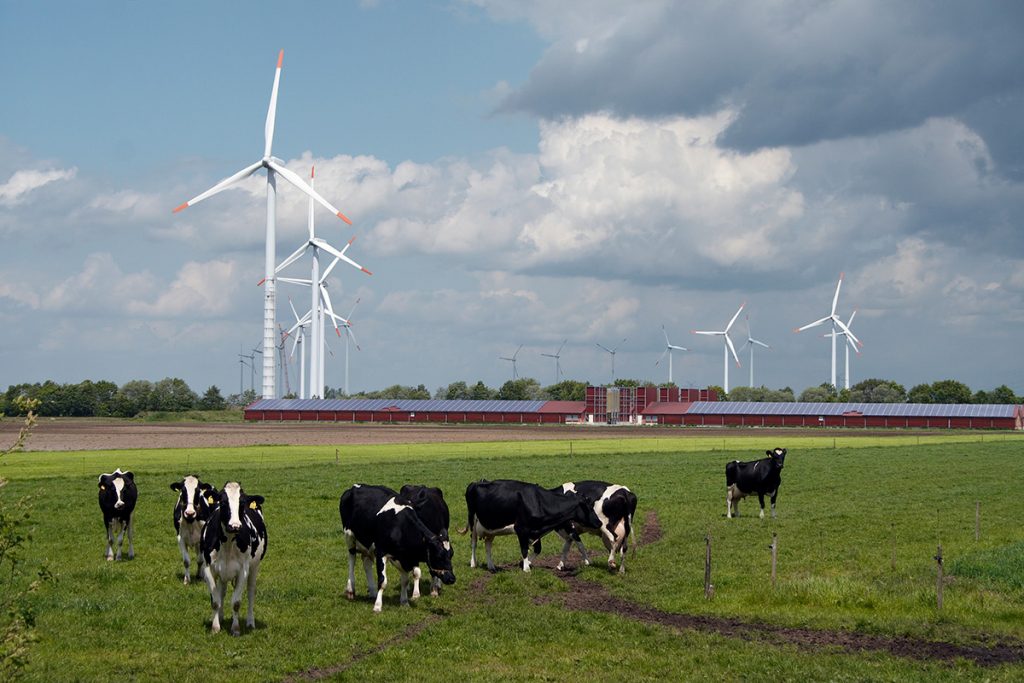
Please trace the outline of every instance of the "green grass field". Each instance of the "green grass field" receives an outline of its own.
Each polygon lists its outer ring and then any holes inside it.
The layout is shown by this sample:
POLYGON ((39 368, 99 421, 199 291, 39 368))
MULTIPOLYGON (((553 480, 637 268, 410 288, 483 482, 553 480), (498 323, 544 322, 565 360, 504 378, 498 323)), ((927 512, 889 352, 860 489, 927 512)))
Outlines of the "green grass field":
MULTIPOLYGON (((1024 512, 1017 503, 1024 440, 1014 435, 952 435, 948 437, 788 437, 780 431, 745 438, 677 438, 395 446, 301 447, 14 454, 0 464, 4 500, 32 496, 32 532, 24 572, 46 565, 55 577, 34 597, 39 637, 25 675, 31 680, 279 680, 284 678, 472 680, 921 680, 1022 680, 1024 663, 985 667, 966 661, 924 661, 872 651, 852 655, 833 648, 803 650, 782 640, 731 638, 712 632, 670 628, 632 618, 567 609, 560 601, 570 587, 551 570, 488 572, 468 569, 469 541, 453 531, 465 523, 464 486, 479 478, 519 478, 552 486, 571 479, 604 479, 628 485, 639 496, 638 525, 654 510, 663 536, 628 559, 625 577, 607 573, 596 537, 586 537, 598 561, 578 576, 599 591, 657 610, 790 626, 971 645, 1024 639, 1024 512), (347 570, 337 506, 341 492, 355 482, 440 485, 451 507, 457 583, 437 599, 426 596, 410 608, 400 608, 394 571, 382 614, 373 614, 357 566, 357 600, 349 603, 342 594, 347 570), (175 496, 168 484, 190 471, 218 485, 237 478, 249 493, 263 494, 270 542, 257 587, 256 629, 237 638, 209 633, 209 600, 204 584, 185 586, 171 519, 175 496), (731 459, 753 459, 775 445, 789 448, 776 519, 758 520, 756 498, 743 501, 741 518, 725 520, 724 464, 731 459), (107 563, 95 477, 116 467, 134 470, 139 490, 134 561, 107 563), (707 602, 703 593, 705 534, 713 538, 715 597, 707 602), (942 612, 935 610, 935 551, 942 543, 947 575, 942 612), (768 543, 778 533, 778 583, 770 589, 768 543), (975 540, 975 503, 981 508, 981 539, 975 540)), ((495 562, 511 566, 519 553, 513 536, 495 540, 495 562)), ((561 541, 545 538, 544 557, 556 556, 561 541)))

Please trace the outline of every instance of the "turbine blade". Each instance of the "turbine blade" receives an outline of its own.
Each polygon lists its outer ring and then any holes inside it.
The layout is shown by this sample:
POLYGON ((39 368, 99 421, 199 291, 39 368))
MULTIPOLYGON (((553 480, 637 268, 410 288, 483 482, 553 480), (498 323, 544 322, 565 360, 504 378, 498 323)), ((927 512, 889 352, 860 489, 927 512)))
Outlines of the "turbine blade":
POLYGON ((199 195, 175 208, 172 213, 176 213, 196 204, 213 195, 217 194, 238 182, 252 175, 257 170, 262 167, 262 160, 245 168, 231 176, 222 180, 212 187, 199 195))
POLYGON ((307 286, 311 285, 311 280, 307 279, 292 278, 286 277, 278 277, 275 281, 279 282, 302 285, 307 286))
POLYGON ((356 308, 360 302, 362 298, 357 298, 351 309, 348 318, 350 321, 356 308))
POLYGON ((567 342, 567 339, 564 339, 562 343, 554 355, 554 357, 558 358, 559 357, 562 350, 567 342))
POLYGON ((267 162, 270 167, 297 188, 322 205, 327 208, 345 222, 351 225, 352 221, 303 181, 300 176, 287 168, 275 158, 271 158, 267 162))
POLYGON ((331 254, 337 258, 345 261, 354 267, 369 275, 373 275, 371 272, 345 255, 343 250, 339 251, 320 238, 316 238, 312 241, 316 246, 331 254))
POLYGON ((794 332, 799 332, 822 324, 831 320, 832 320, 831 316, 828 316, 806 325, 795 329, 794 332))
POLYGON ((714 336, 719 335, 723 335, 726 333, 722 331, 692 331, 693 334, 714 336))
POLYGON ((279 53, 269 107, 265 125, 265 146, 264 157, 270 157, 274 132, 279 85, 283 60, 283 48, 279 53))
POLYGON ((678 346, 676 345, 670 345, 672 344, 668 345, 669 348, 677 350, 687 351, 689 350, 685 347, 678 346))
POLYGON ((851 315, 846 324, 848 327, 853 324, 852 323, 853 319, 855 318, 857 311, 855 308, 851 315))
POLYGON ((832 303, 831 314, 833 317, 836 313, 836 310, 841 286, 843 281, 844 273, 841 272, 832 303))
POLYGON ((660 363, 665 357, 669 352, 669 348, 666 348, 659 357, 655 364, 655 366, 661 365, 660 364, 660 363))
POLYGON ((361 348, 356 339, 352 328, 351 324, 347 324, 349 325, 345 325, 345 330, 347 335, 351 338, 353 343, 356 347, 356 349, 361 351, 361 348))
POLYGON ((599 343, 595 344, 597 346, 605 351, 609 353, 613 353, 613 351, 611 350, 599 343))
MULTIPOLYGON (((290 296, 288 297, 289 305, 297 322, 298 321, 301 320, 300 319, 295 308, 292 300, 290 296)), ((291 330, 289 330, 290 334, 291 330)))
POLYGON ((334 312, 328 292, 326 287, 322 283, 319 287, 322 300, 324 301, 325 310, 331 319, 337 333, 340 337, 340 332, 338 328, 337 321, 338 316, 334 312))
POLYGON ((842 321, 838 319, 834 319, 834 321, 839 328, 850 338, 859 345, 864 346, 860 341, 849 329, 842 321))
POLYGON ((770 345, 767 344, 758 340, 753 340, 752 338, 751 342, 758 345, 762 346, 762 347, 770 349, 770 345))
POLYGON ((742 310, 745 306, 745 301, 739 308, 732 318, 729 323, 726 327, 724 331, 726 333, 729 331, 742 310))
POLYGON ((727 334, 725 334, 724 338, 728 347, 732 354, 736 363, 737 367, 741 367, 740 360, 739 362, 738 356, 731 340, 727 334))
POLYGON ((671 345, 667 332, 664 325, 662 325, 663 334, 665 338, 666 344, 666 345, 670 347, 671 345))
POLYGON ((276 267, 275 272, 276 274, 298 259, 304 254, 309 247, 309 243, 308 242, 296 250, 276 267))

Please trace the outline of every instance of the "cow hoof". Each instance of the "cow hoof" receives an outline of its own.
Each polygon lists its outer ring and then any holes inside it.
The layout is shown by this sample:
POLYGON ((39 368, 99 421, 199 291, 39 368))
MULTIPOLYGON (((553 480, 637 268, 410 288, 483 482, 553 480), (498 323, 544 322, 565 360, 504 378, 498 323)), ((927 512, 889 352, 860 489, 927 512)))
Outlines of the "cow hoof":
POLYGON ((232 636, 240 636, 241 632, 240 628, 237 624, 233 624, 235 625, 232 625, 231 632, 232 636))
POLYGON ((183 585, 189 585, 190 581, 190 578, 188 574, 185 574, 183 581, 183 585))
POLYGON ((590 564, 589 559, 584 559, 583 563, 585 567, 586 566, 590 566, 590 564))
POLYGON ((108 555, 105 560, 109 562, 114 560, 113 556, 108 555))
POLYGON ((565 569, 565 567, 563 563, 561 562, 560 561, 556 567, 556 570, 561 571, 565 569))
POLYGON ((374 606, 373 608, 373 612, 376 613, 380 613, 382 608, 377 606, 374 606))
POLYGON ((220 632, 220 628, 219 624, 213 624, 211 627, 211 633, 215 634, 220 632))
POLYGON ((349 600, 351 601, 355 599, 353 591, 346 591, 345 593, 345 597, 349 600))
POLYGON ((438 597, 439 595, 439 591, 436 589, 435 589, 430 592, 431 597, 438 597))

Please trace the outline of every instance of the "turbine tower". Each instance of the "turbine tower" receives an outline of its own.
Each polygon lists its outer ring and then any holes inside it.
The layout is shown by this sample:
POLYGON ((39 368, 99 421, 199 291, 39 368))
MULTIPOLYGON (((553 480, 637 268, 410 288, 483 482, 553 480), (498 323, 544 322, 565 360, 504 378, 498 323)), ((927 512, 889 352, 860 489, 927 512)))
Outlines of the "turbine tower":
MULTIPOLYGON (((349 219, 310 187, 295 173, 285 167, 284 162, 271 155, 276 113, 276 108, 283 58, 283 49, 278 57, 269 106, 265 124, 265 144, 262 158, 174 209, 175 214, 248 178, 261 168, 265 168, 267 173, 267 221, 266 225, 264 315, 263 343, 264 349, 273 349, 276 343, 274 326, 276 322, 275 242, 276 236, 276 182, 279 175, 350 225, 349 219)), ((275 361, 272 354, 266 352, 263 359, 263 373, 262 394, 263 398, 276 398, 275 361)))
POLYGON ((562 372, 560 368, 560 354, 562 350, 567 342, 566 338, 554 354, 544 353, 539 354, 545 357, 554 358, 556 362, 556 377, 555 384, 559 383, 562 372))
POLYGON ((287 336, 292 335, 295 331, 299 332, 294 336, 292 349, 289 356, 293 358, 297 347, 300 352, 300 390, 299 399, 305 399, 309 398, 307 393, 306 374, 306 328, 311 325, 311 316, 308 312, 303 318, 299 316, 289 296, 289 304, 296 322, 285 334, 287 336))
POLYGON ((747 339, 738 351, 742 352, 748 345, 750 348, 750 359, 749 363, 750 381, 749 387, 754 388, 754 346, 759 345, 767 349, 771 349, 770 345, 755 339, 752 336, 749 320, 749 315, 746 316, 746 323, 748 334, 747 339))
POLYGON ((523 345, 520 344, 515 353, 510 357, 499 357, 499 359, 509 361, 512 363, 512 374, 513 380, 518 379, 517 368, 517 356, 523 345))
POLYGON ((609 353, 611 357, 611 373, 612 381, 614 384, 615 378, 615 356, 617 351, 619 347, 627 341, 627 338, 624 338, 615 348, 611 349, 606 347, 601 344, 597 343, 596 346, 609 353))
MULTIPOLYGON (((326 285, 327 276, 340 259, 368 275, 373 274, 344 254, 354 241, 354 236, 340 252, 325 241, 315 235, 314 206, 312 197, 309 202, 308 217, 308 239, 275 269, 275 275, 300 258, 309 250, 312 254, 312 272, 309 280, 280 277, 279 281, 310 286, 311 290, 311 337, 314 341, 311 348, 310 378, 311 398, 323 398, 325 383, 323 336, 325 331, 324 322, 325 309, 330 309, 326 285), (328 269, 321 275, 319 258, 321 250, 336 257, 328 269), (316 287, 312 286, 313 281, 320 284, 316 287)), ((315 184, 315 167, 312 167, 310 177, 310 188, 315 184)), ((335 321, 335 328, 340 337, 340 331, 335 321)), ((334 318, 333 308, 329 314, 334 318)))
POLYGON ((737 367, 741 367, 735 348, 728 334, 732 326, 745 306, 745 301, 739 308, 723 331, 692 331, 692 333, 700 335, 718 336, 722 336, 724 340, 723 348, 724 360, 724 370, 723 391, 728 395, 729 387, 728 379, 729 363, 729 356, 731 352, 737 367))
POLYGON ((820 325, 827 322, 831 322, 832 328, 831 339, 832 337, 831 350, 831 386, 836 388, 836 346, 837 326, 851 340, 858 346, 864 346, 841 320, 836 313, 840 290, 844 275, 841 272, 834 295, 830 314, 818 320, 798 328, 793 329, 795 333, 820 325))
POLYGON ((673 384, 673 367, 672 350, 678 350, 687 351, 687 348, 671 344, 664 325, 662 325, 662 328, 666 344, 666 348, 655 364, 657 367, 667 354, 669 360, 668 367, 668 380, 669 384, 673 384))
POLYGON ((351 321, 353 312, 361 300, 357 298, 347 318, 343 319, 343 324, 342 326, 345 331, 345 375, 344 392, 346 397, 350 395, 349 384, 349 340, 356 346, 357 351, 361 349, 352 330, 352 325, 351 321))

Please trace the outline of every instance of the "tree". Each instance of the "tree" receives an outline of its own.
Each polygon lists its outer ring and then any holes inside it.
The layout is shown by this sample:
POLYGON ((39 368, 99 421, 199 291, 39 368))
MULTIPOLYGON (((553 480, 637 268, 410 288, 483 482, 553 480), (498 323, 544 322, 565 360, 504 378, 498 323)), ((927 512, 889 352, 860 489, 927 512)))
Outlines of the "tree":
POLYGON ((714 392, 717 396, 719 401, 725 402, 730 400, 729 396, 724 390, 721 386, 715 385, 708 385, 707 389, 710 392, 714 392))
POLYGON ((574 380, 563 380, 563 381, 545 388, 544 392, 549 396, 551 400, 570 401, 586 401, 586 391, 588 383, 574 380))
POLYGON ((153 386, 152 401, 152 409, 173 412, 181 412, 195 408, 199 397, 192 391, 184 380, 177 378, 166 378, 159 381, 153 386))
POLYGON ((496 398, 499 400, 541 400, 543 393, 538 381, 532 378, 521 378, 514 380, 508 380, 499 390, 496 398))
POLYGON ((949 379, 935 382, 931 384, 919 384, 912 388, 909 394, 909 401, 915 403, 944 404, 954 404, 971 403, 973 394, 968 386, 958 381, 949 379))
POLYGON ((973 397, 973 403, 980 404, 1016 404, 1021 403, 1022 399, 1016 395, 1009 387, 1004 384, 997 387, 990 392, 978 390, 973 397))
POLYGON ((638 387, 643 384, 640 380, 634 379, 623 378, 615 379, 611 386, 616 387, 638 387))
POLYGON ((818 386, 805 389, 800 396, 800 402, 835 402, 837 394, 835 387, 828 383, 824 383, 818 386))
POLYGON ((729 396, 729 400, 738 402, 742 401, 757 402, 795 402, 795 397, 791 388, 775 390, 762 386, 760 387, 737 387, 733 389, 729 396))
POLYGON ((471 392, 465 381, 458 381, 448 385, 447 388, 439 389, 436 398, 451 400, 465 400, 471 398, 471 392))
POLYGON ((478 381, 470 390, 470 399, 475 400, 491 400, 495 398, 497 394, 495 390, 485 385, 482 381, 478 381))
POLYGON ((206 391, 198 403, 198 407, 203 410, 222 410, 226 408, 227 404, 220 391, 216 385, 211 385, 206 391))
POLYGON ((870 378, 857 383, 851 387, 849 400, 853 402, 874 403, 898 403, 907 401, 907 392, 903 385, 891 380, 874 378, 870 378))

